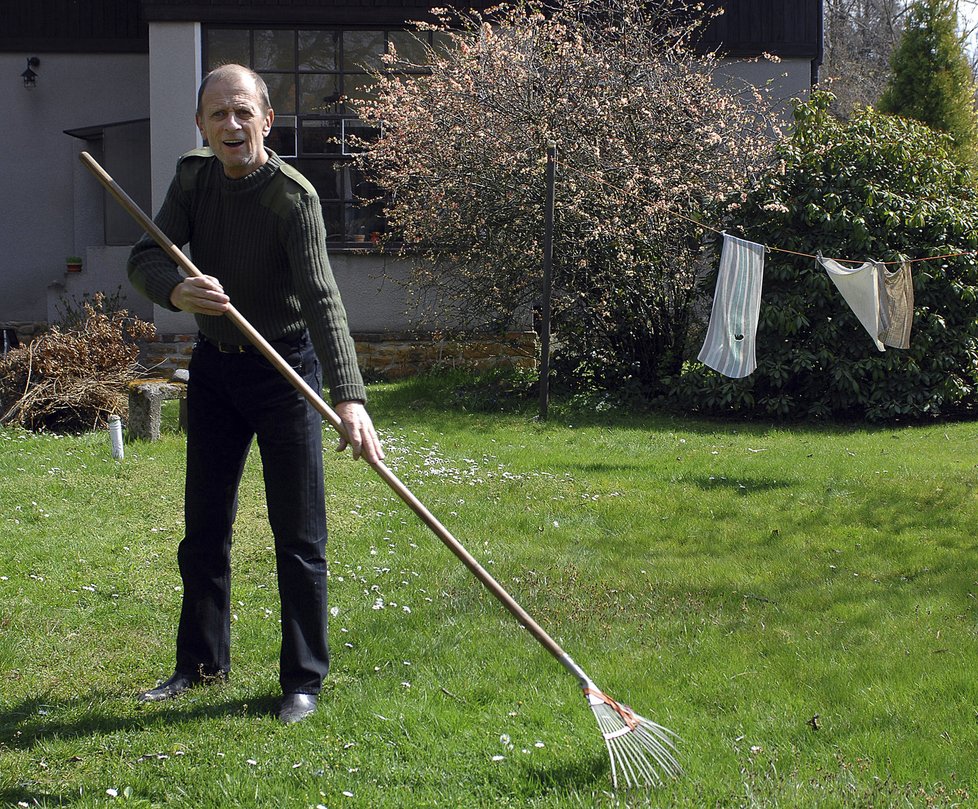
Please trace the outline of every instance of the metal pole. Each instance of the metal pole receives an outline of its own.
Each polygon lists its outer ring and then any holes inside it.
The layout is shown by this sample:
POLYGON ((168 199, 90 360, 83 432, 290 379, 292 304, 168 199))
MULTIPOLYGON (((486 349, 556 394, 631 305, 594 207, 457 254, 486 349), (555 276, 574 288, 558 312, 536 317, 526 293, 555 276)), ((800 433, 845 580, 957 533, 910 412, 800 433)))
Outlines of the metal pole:
POLYGON ((555 141, 549 141, 547 151, 544 244, 542 295, 541 332, 541 354, 539 392, 539 417, 542 422, 548 418, 551 327, 552 276, 555 181, 555 171, 557 155, 557 147, 555 141))

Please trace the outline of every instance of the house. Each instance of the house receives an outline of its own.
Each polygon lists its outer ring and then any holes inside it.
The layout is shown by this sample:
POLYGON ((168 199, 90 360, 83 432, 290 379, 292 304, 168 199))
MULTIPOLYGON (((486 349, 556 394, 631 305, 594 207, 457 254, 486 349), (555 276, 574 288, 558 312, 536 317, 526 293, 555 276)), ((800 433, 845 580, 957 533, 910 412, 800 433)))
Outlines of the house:
MULTIPOLYGON (((48 0, 44 4, 5 2, 0 33, 0 98, 8 112, 7 148, 0 159, 4 181, 0 218, 5 247, 0 262, 0 327, 14 328, 23 339, 59 317, 59 311, 97 290, 121 297, 129 310, 156 323, 158 331, 178 341, 195 330, 190 317, 153 307, 129 289, 123 267, 138 230, 77 159, 87 149, 148 213, 156 210, 162 200, 179 154, 200 144, 191 106, 202 72, 221 61, 247 61, 268 80, 277 115, 270 145, 305 171, 320 191, 330 237, 331 258, 359 347, 367 355, 369 347, 408 333, 418 324, 418 313, 408 308, 403 290, 389 279, 406 274, 405 262, 372 248, 369 235, 383 226, 376 210, 357 208, 354 197, 363 179, 344 161, 346 139, 359 125, 338 102, 339 95, 353 93, 366 82, 363 64, 376 59, 388 40, 408 48, 407 24, 425 16, 432 0, 340 0, 336 2, 233 0, 48 0), (85 260, 82 272, 67 272, 64 259, 77 254, 85 260)), ((705 30, 701 46, 725 53, 724 72, 732 81, 771 82, 785 99, 808 91, 821 61, 822 0, 716 0, 726 11, 705 30), (753 59, 764 52, 782 57, 778 64, 753 59)))

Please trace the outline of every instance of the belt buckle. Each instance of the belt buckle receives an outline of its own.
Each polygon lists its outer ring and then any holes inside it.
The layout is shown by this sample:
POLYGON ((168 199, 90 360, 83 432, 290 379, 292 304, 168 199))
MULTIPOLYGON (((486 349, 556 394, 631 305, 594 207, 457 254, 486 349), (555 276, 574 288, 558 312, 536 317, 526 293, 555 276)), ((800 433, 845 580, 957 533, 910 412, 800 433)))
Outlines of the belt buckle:
POLYGON ((230 344, 219 343, 217 345, 219 352, 227 354, 243 354, 247 353, 248 346, 244 345, 230 344))

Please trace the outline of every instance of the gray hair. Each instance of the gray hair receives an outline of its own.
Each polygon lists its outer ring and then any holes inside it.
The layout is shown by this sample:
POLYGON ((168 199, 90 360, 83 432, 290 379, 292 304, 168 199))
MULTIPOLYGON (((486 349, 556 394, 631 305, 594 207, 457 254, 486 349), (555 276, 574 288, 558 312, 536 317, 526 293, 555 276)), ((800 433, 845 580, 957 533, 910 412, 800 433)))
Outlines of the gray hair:
POLYGON ((213 79, 221 79, 237 75, 245 75, 250 77, 254 82, 263 113, 267 113, 271 106, 267 85, 258 73, 248 67, 238 64, 225 64, 217 67, 206 74, 200 84, 197 95, 197 115, 201 114, 202 97, 208 83, 213 79))

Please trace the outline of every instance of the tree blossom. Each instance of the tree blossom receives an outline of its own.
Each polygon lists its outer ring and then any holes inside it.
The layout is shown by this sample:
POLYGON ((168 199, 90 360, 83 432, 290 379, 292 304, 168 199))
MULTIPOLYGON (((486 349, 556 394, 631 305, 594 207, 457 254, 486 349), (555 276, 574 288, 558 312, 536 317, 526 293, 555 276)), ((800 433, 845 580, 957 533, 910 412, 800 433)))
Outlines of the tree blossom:
POLYGON ((631 380, 647 391, 680 367, 700 292, 698 285, 706 243, 696 221, 708 221, 715 204, 746 184, 770 156, 775 120, 760 92, 748 87, 737 93, 713 79, 718 60, 691 47, 697 31, 709 16, 698 3, 645 4, 639 0, 568 0, 544 15, 525 5, 501 5, 484 14, 441 11, 440 23, 419 26, 436 31, 425 65, 408 63, 395 52, 387 54, 374 99, 358 104, 359 115, 383 130, 379 139, 366 144, 358 159, 385 195, 387 218, 404 251, 418 258, 411 288, 441 311, 462 311, 458 326, 505 328, 540 303, 544 228, 546 149, 554 141, 558 151, 553 264, 555 349, 572 368, 611 388, 631 380))

